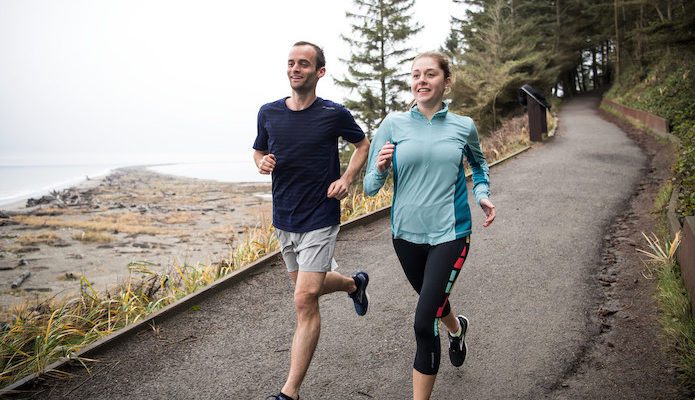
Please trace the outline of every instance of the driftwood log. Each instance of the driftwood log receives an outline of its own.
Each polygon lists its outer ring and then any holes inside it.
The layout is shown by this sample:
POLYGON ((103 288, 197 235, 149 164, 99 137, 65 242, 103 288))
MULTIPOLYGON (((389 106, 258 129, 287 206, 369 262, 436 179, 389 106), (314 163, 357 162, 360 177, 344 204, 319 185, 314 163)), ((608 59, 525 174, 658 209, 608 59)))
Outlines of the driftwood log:
POLYGON ((13 289, 17 288, 31 275, 31 271, 25 271, 18 277, 12 281, 11 286, 13 289))

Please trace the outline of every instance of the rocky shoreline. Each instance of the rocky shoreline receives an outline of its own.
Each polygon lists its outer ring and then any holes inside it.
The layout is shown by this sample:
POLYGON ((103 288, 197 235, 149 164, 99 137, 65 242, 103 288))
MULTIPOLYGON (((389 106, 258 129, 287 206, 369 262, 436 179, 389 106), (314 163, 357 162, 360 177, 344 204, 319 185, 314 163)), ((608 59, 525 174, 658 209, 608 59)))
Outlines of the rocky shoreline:
POLYGON ((20 304, 34 305, 52 298, 60 299, 79 293, 82 276, 97 290, 107 290, 128 278, 130 263, 143 263, 153 270, 160 272, 175 264, 211 263, 225 259, 248 227, 257 225, 271 216, 270 183, 228 183, 163 175, 141 168, 121 168, 100 179, 87 181, 82 185, 54 192, 36 199, 30 199, 22 206, 15 205, 0 210, 0 306, 3 313, 20 304))

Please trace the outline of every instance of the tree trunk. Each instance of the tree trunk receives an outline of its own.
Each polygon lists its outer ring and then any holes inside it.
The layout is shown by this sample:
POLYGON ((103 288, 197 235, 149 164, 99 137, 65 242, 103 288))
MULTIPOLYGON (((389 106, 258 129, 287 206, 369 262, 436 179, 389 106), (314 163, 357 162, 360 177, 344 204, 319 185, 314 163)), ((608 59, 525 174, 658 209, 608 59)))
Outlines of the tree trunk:
MULTIPOLYGON (((382 31, 380 34, 381 41, 380 46, 380 54, 381 66, 382 70, 386 68, 385 41, 385 37, 384 30, 385 32, 384 23, 386 18, 383 9, 383 5, 380 1, 380 24, 382 31)), ((387 96, 386 81, 386 77, 382 76, 380 77, 381 91, 380 97, 381 99, 382 108, 381 110, 380 121, 383 121, 387 114, 387 96)))
MULTIPOLYGON (((636 39, 636 57, 640 66, 644 65, 643 64, 643 53, 642 49, 643 45, 643 36, 640 32, 636 39)), ((637 26, 640 31, 644 26, 644 6, 642 3, 640 6, 640 17, 637 26)))
POLYGON ((610 85, 612 78, 612 71, 609 59, 610 49, 610 41, 607 40, 602 47, 602 54, 603 76, 603 85, 610 85))
POLYGON ((620 74, 620 41, 618 19, 618 14, 619 0, 614 0, 614 14, 615 36, 615 80, 618 81, 620 74))
POLYGON ((568 94, 568 96, 574 96, 576 93, 576 84, 574 71, 570 69, 565 72, 565 76, 566 86, 565 88, 568 94))
POLYGON ((559 39, 560 31, 560 0, 555 1, 556 8, 555 6, 556 12, 556 23, 555 36, 554 49, 554 53, 557 53, 559 48, 559 43, 560 37, 559 39))
POLYGON ((576 77, 576 81, 578 85, 578 89, 580 93, 582 93, 586 92, 586 88, 584 84, 584 80, 583 77, 584 75, 583 70, 583 66, 581 63, 576 69, 575 67, 574 73, 576 77))
POLYGON ((591 48, 592 60, 592 89, 596 89, 600 86, 598 74, 598 70, 596 52, 599 51, 595 48, 591 48))

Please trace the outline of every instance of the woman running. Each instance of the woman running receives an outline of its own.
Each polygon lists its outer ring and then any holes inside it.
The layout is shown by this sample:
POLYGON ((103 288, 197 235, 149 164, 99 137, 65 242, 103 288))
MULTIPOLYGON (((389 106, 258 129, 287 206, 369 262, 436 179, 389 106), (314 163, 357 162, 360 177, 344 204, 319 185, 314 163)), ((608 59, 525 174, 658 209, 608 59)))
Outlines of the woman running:
POLYGON ((443 322, 448 332, 450 361, 457 367, 463 365, 466 355, 465 333, 468 327, 467 317, 453 314, 448 298, 469 251, 471 228, 471 215, 468 203, 464 162, 465 158, 473 172, 473 194, 486 216, 483 226, 488 227, 495 219, 495 207, 489 199, 489 169, 480 147, 477 131, 472 119, 449 111, 442 98, 450 89, 453 82, 447 57, 437 52, 427 52, 417 56, 413 61, 411 75, 411 90, 415 101, 408 112, 391 112, 379 126, 371 146, 363 188, 368 195, 375 195, 383 185, 392 167, 394 187, 391 217, 393 245, 407 279, 419 295, 414 321, 414 327, 417 346, 413 370, 413 400, 425 400, 430 398, 440 361, 439 320, 443 322))

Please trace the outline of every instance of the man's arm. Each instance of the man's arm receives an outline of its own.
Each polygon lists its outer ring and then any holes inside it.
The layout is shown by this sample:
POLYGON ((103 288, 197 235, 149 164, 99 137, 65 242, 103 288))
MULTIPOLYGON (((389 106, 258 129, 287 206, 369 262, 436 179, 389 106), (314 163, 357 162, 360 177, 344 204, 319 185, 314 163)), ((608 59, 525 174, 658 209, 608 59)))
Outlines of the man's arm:
POLYGON ((354 143, 355 148, 345 172, 339 179, 331 184, 328 189, 327 197, 340 200, 347 195, 349 187, 353 182, 355 178, 367 160, 370 144, 369 140, 365 137, 362 141, 354 143))
POLYGON ((350 186, 353 183, 355 178, 359 172, 365 164, 368 156, 370 144, 369 140, 365 137, 362 141, 354 144, 355 148, 345 172, 341 178, 346 180, 350 186))

